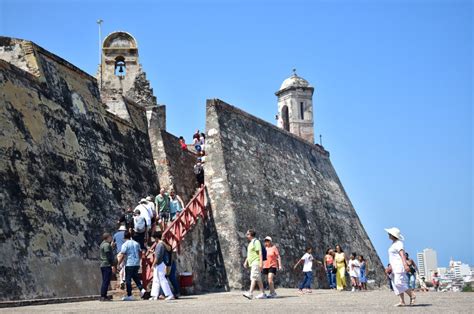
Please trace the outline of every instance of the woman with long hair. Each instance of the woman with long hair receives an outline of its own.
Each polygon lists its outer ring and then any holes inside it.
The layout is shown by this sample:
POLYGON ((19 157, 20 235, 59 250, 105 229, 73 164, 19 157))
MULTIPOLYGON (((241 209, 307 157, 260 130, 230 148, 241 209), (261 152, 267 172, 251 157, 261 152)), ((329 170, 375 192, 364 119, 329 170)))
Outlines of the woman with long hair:
POLYGON ((358 258, 360 265, 360 286, 362 290, 367 290, 367 263, 363 256, 361 255, 360 254, 358 258))
POLYGON ((336 282, 337 290, 339 291, 343 291, 346 287, 346 273, 347 263, 345 254, 340 245, 339 244, 335 247, 336 253, 335 251, 336 273, 336 282))

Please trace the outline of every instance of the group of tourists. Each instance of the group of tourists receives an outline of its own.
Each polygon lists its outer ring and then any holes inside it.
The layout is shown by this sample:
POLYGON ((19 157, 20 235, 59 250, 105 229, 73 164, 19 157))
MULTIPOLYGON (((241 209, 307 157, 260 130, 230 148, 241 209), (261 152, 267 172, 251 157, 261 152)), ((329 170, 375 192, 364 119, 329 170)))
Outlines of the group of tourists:
MULTIPOLYGON (((325 267, 329 288, 343 291, 346 287, 346 271, 350 274, 352 287, 352 291, 366 289, 367 278, 366 275, 367 263, 362 255, 351 254, 350 260, 347 260, 340 245, 337 245, 334 250, 328 249, 323 261, 316 260, 313 255, 313 248, 307 247, 305 252, 292 268, 296 270, 302 263, 303 278, 298 287, 299 294, 313 293, 311 287, 313 280, 313 265, 318 264, 325 267)), ((253 299, 253 293, 257 288, 261 292, 254 297, 257 299, 274 298, 277 296, 274 283, 277 272, 282 270, 282 266, 281 257, 277 248, 270 236, 265 237, 263 245, 256 237, 256 232, 251 229, 245 233, 248 241, 247 252, 247 256, 244 262, 243 266, 250 269, 250 290, 242 295, 249 299, 253 299), (269 294, 265 293, 262 275, 266 277, 269 289, 269 294)))
MULTIPOLYGON (((150 295, 152 300, 164 299, 171 300, 179 296, 179 286, 177 278, 176 255, 163 236, 169 222, 174 220, 184 208, 184 203, 172 188, 168 191, 163 187, 155 198, 149 196, 141 199, 133 210, 129 206, 118 219, 118 230, 114 234, 104 233, 100 247, 100 266, 102 274, 101 301, 112 300, 107 294, 112 275, 116 272, 122 290, 126 289, 127 295, 121 299, 127 301, 134 300, 132 293, 132 279, 143 298, 147 287, 143 287, 139 274, 142 257, 151 253, 155 254, 152 266, 153 272, 153 279, 150 295)), ((312 247, 308 247, 293 268, 297 269, 302 263, 303 278, 297 289, 300 294, 312 293, 313 265, 318 263, 325 269, 329 289, 346 290, 346 274, 349 274, 352 291, 367 290, 367 275, 368 265, 363 256, 352 252, 348 259, 341 246, 337 244, 334 249, 327 249, 322 262, 314 259, 312 247)), ((256 237, 256 232, 251 229, 245 233, 248 241, 247 254, 243 266, 250 269, 250 289, 243 296, 253 300, 253 293, 257 288, 260 292, 255 299, 274 298, 278 296, 275 290, 275 279, 277 272, 283 270, 280 252, 270 236, 265 237, 263 245, 256 237), (262 275, 267 279, 269 294, 265 293, 262 275)), ((388 251, 390 263, 385 271, 390 281, 390 287, 400 299, 396 306, 405 306, 404 293, 410 297, 410 305, 414 305, 416 297, 413 291, 415 287, 417 268, 416 264, 404 250, 403 237, 398 228, 386 229, 392 244, 388 251)), ((204 153, 205 137, 197 132, 195 136, 196 151, 204 153)), ((198 159, 198 165, 203 160, 198 159)))
MULTIPOLYGON (((307 247, 304 254, 296 263, 293 268, 296 269, 302 264, 303 279, 298 288, 300 294, 312 293, 311 286, 313 279, 313 262, 323 265, 327 275, 329 289, 346 290, 346 271, 351 279, 352 292, 359 290, 367 290, 367 275, 368 265, 363 256, 352 253, 348 260, 340 244, 333 249, 328 249, 322 262, 314 259, 312 247, 307 247)), ((264 237, 264 247, 256 237, 256 232, 251 229, 245 233, 248 241, 247 254, 243 266, 250 269, 250 290, 242 295, 249 299, 253 299, 253 293, 258 286, 260 293, 254 298, 259 299, 272 298, 276 297, 274 282, 277 270, 282 270, 281 257, 277 247, 273 244, 271 236, 264 237), (267 277, 270 293, 266 295, 261 274, 267 277)), ((418 270, 415 263, 404 250, 403 237, 398 228, 385 229, 392 243, 388 251, 390 263, 385 272, 390 279, 392 291, 400 298, 396 306, 405 306, 404 293, 410 297, 410 305, 414 305, 416 298, 414 291, 415 274, 418 270)))
POLYGON ((114 234, 104 233, 100 247, 100 266, 102 274, 101 301, 112 300, 107 294, 112 275, 117 272, 117 278, 120 283, 120 289, 127 291, 127 295, 121 300, 128 301, 133 300, 132 291, 132 279, 140 291, 142 298, 147 291, 143 286, 139 275, 142 258, 151 254, 155 254, 152 266, 153 272, 153 281, 150 295, 152 300, 161 299, 171 300, 179 295, 179 286, 177 278, 176 254, 163 237, 163 233, 166 229, 169 222, 173 221, 184 208, 184 203, 172 188, 168 191, 163 187, 154 199, 150 196, 141 199, 135 209, 127 208, 120 216, 117 222, 119 228, 114 234))
POLYGON ((353 292, 360 290, 367 290, 367 268, 368 270, 367 262, 362 255, 357 255, 354 251, 350 256, 348 260, 340 245, 336 245, 335 249, 327 249, 324 259, 323 265, 326 272, 327 279, 330 289, 337 289, 338 291, 342 291, 346 289, 346 273, 348 273, 351 281, 352 291, 353 292))
MULTIPOLYGON (((198 186, 202 186, 204 183, 204 165, 206 157, 205 145, 206 143, 206 135, 198 130, 193 134, 193 143, 192 145, 194 148, 193 154, 196 155, 196 162, 193 169, 198 186)), ((188 151, 188 146, 185 141, 183 136, 179 136, 179 143, 182 151, 188 151)))

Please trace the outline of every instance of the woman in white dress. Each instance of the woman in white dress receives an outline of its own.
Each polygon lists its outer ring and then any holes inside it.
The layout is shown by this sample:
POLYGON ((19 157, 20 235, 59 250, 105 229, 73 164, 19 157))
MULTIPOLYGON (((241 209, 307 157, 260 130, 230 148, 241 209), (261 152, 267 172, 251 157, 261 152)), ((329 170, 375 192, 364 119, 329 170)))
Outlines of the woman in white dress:
POLYGON ((389 260, 392 270, 390 276, 394 293, 400 297, 400 302, 394 306, 405 306, 404 293, 406 293, 410 298, 410 305, 414 305, 415 301, 415 295, 413 291, 409 289, 408 280, 406 273, 410 271, 409 265, 407 265, 403 243, 404 239, 400 232, 399 228, 391 228, 389 229, 385 229, 389 236, 389 239, 393 242, 388 251, 389 256, 389 260))

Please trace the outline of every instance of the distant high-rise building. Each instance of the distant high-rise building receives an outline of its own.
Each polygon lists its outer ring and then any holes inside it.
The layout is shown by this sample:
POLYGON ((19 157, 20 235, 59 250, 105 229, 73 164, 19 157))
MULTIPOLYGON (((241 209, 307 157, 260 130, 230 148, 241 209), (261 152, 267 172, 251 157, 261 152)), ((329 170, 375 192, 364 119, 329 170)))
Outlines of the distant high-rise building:
POLYGON ((421 277, 425 277, 426 280, 431 280, 433 274, 438 268, 437 258, 437 254, 435 250, 427 248, 422 251, 424 252, 418 252, 417 255, 417 262, 419 270, 419 274, 421 277))
POLYGON ((421 277, 425 277, 425 279, 427 278, 424 265, 424 256, 422 252, 418 252, 417 254, 417 258, 418 274, 421 277))
POLYGON ((456 279, 459 279, 464 277, 465 276, 469 276, 471 272, 471 270, 468 264, 464 264, 460 261, 455 261, 452 259, 451 258, 450 265, 450 269, 456 279))

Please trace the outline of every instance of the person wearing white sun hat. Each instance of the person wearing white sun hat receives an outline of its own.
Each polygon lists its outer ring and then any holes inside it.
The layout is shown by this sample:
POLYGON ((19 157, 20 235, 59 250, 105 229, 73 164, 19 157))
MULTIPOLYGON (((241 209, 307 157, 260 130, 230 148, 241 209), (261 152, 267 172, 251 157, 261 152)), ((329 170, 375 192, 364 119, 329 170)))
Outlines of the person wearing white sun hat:
POLYGON ((389 261, 392 269, 392 273, 390 275, 394 293, 399 296, 400 302, 394 306, 405 306, 404 293, 406 293, 410 298, 410 305, 414 305, 415 301, 415 296, 414 292, 410 289, 408 283, 408 279, 405 273, 410 270, 406 260, 404 248, 403 243, 404 238, 398 228, 393 227, 385 230, 389 234, 389 239, 393 242, 388 251, 389 257, 389 261))

